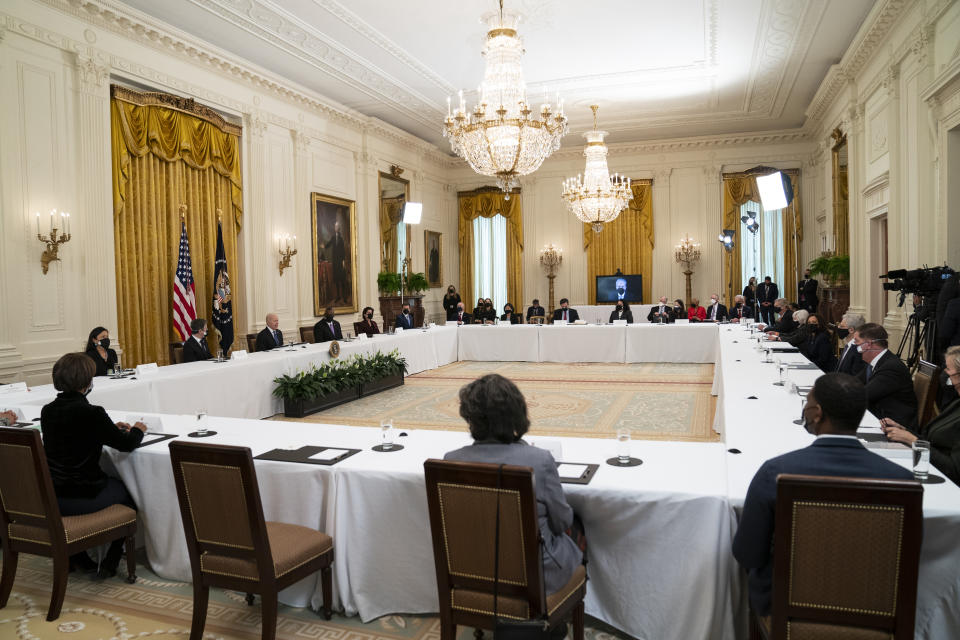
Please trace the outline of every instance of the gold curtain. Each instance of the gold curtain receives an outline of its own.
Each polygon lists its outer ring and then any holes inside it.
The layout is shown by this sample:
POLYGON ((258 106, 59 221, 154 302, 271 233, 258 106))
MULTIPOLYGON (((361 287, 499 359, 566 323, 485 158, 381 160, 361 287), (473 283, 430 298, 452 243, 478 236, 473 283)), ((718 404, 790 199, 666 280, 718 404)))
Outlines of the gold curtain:
POLYGON ((740 210, 741 205, 751 200, 759 201, 755 177, 751 175, 739 174, 723 174, 724 195, 723 228, 735 230, 733 250, 729 254, 723 250, 723 274, 724 294, 728 306, 733 304, 732 298, 742 292, 743 285, 741 275, 741 255, 740 246, 741 242, 740 233, 741 229, 740 210))
POLYGON ((397 227, 401 220, 402 206, 405 201, 404 195, 393 198, 381 198, 380 203, 380 218, 379 222, 381 234, 381 266, 386 272, 398 272, 397 258, 397 246, 398 238, 397 227))
POLYGON ((654 226, 652 206, 652 180, 635 180, 631 184, 633 196, 625 210, 612 223, 607 223, 599 234, 594 233, 590 224, 583 224, 583 247, 587 252, 589 305, 596 305, 595 275, 613 275, 618 267, 625 274, 643 274, 643 300, 648 303, 651 299, 652 283, 652 259, 654 244, 654 226))
POLYGON ((780 285, 781 295, 789 301, 797 301, 799 277, 804 269, 800 263, 800 256, 797 250, 802 243, 803 235, 803 229, 801 211, 799 170, 793 170, 782 170, 783 174, 789 177, 793 190, 794 198, 789 206, 782 210, 783 221, 784 263, 784 276, 785 282, 780 285))
POLYGON ((519 309, 523 304, 523 275, 522 268, 523 234, 522 206, 519 190, 514 190, 507 201, 503 192, 497 188, 491 187, 468 192, 458 192, 458 203, 459 217, 458 234, 460 254, 460 294, 465 306, 470 309, 475 297, 473 287, 473 267, 474 257, 473 220, 478 217, 491 218, 499 213, 507 219, 507 301, 493 301, 499 308, 508 301, 519 309))
MULTIPOLYGON (((172 326, 172 286, 179 255, 180 221, 179 206, 187 205, 185 220, 190 247, 198 317, 211 318, 218 209, 222 211, 223 238, 231 280, 235 340, 234 347, 244 343, 244 319, 237 238, 242 222, 242 189, 239 145, 240 127, 225 122, 218 115, 183 98, 161 94, 141 94, 119 87, 112 87, 111 114, 111 147, 113 166, 114 212, 119 335, 124 348, 124 361, 128 366, 146 362, 169 363, 169 343, 179 339, 172 326)), ((216 352, 216 334, 211 327, 208 339, 211 350, 216 352)))

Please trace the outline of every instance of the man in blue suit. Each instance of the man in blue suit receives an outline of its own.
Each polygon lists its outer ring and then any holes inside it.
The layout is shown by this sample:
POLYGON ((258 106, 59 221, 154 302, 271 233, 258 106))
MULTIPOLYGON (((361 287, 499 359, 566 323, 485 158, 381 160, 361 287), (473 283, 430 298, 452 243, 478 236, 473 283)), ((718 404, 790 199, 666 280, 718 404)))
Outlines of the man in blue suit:
POLYGON ((395 323, 395 328, 410 329, 414 327, 414 316, 410 309, 410 305, 404 302, 401 313, 396 316, 395 323))
POLYGON ((867 450, 856 437, 857 428, 866 409, 866 395, 864 384, 849 374, 831 373, 819 377, 808 395, 803 414, 805 429, 818 438, 809 446, 771 459, 764 463, 753 478, 747 493, 738 529, 733 542, 733 555, 747 571, 750 603, 758 616, 770 615, 773 563, 772 545, 774 533, 777 476, 782 473, 828 476, 894 479, 913 479, 911 471, 867 450))

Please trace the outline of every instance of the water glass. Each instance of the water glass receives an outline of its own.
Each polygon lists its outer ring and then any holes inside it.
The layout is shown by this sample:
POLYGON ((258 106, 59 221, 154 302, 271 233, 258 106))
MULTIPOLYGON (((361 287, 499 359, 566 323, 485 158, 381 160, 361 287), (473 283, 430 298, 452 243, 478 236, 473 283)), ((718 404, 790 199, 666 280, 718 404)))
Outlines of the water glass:
POLYGON ((118 378, 123 374, 123 370, 121 362, 121 357, 118 353, 115 366, 115 373, 118 378))
POLYGON ((208 432, 207 409, 205 408, 199 408, 197 411, 197 425, 196 432, 200 435, 204 435, 208 432))
POLYGON ((223 350, 218 348, 217 352, 217 356, 216 358, 217 362, 222 362, 224 359, 223 354, 223 350))
POLYGON ((804 421, 803 416, 803 410, 806 405, 806 394, 800 393, 797 389, 797 394, 799 398, 800 402, 800 418, 793 421, 794 424, 799 425, 803 425, 804 421))
POLYGON ((629 429, 618 429, 616 433, 617 445, 617 454, 618 462, 623 465, 628 464, 631 458, 631 433, 629 429))
POLYGON ((395 433, 393 426, 392 419, 386 419, 381 421, 380 426, 380 442, 383 450, 387 451, 393 448, 394 445, 395 433))
POLYGON ((929 441, 921 440, 917 439, 912 445, 913 453, 913 472, 915 479, 923 481, 927 479, 929 473, 930 461, 930 445, 929 441))

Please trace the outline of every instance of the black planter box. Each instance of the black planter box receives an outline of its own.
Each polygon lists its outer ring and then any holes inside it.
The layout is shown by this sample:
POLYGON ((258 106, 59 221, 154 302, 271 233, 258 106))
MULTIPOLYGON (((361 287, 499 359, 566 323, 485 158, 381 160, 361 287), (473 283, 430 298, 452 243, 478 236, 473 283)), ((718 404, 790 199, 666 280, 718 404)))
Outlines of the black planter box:
POLYGON ((343 390, 317 398, 307 399, 284 399, 284 416, 289 417, 302 418, 306 416, 359 398, 360 385, 343 390))
POLYGON ((360 397, 368 396, 392 388, 404 385, 404 376, 402 372, 392 376, 383 377, 377 380, 360 385, 360 397))

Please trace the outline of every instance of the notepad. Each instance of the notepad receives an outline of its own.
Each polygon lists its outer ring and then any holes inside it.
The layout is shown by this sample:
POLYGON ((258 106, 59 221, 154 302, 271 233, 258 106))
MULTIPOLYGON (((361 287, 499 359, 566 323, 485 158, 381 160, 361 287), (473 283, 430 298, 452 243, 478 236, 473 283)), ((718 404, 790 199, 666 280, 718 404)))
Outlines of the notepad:
POLYGON ((349 451, 349 449, 339 448, 327 448, 319 452, 309 456, 308 459, 322 461, 330 461, 340 457, 349 451))
POLYGON ((567 478, 581 478, 588 468, 588 465, 584 464, 580 464, 560 463, 557 468, 559 476, 567 478))

